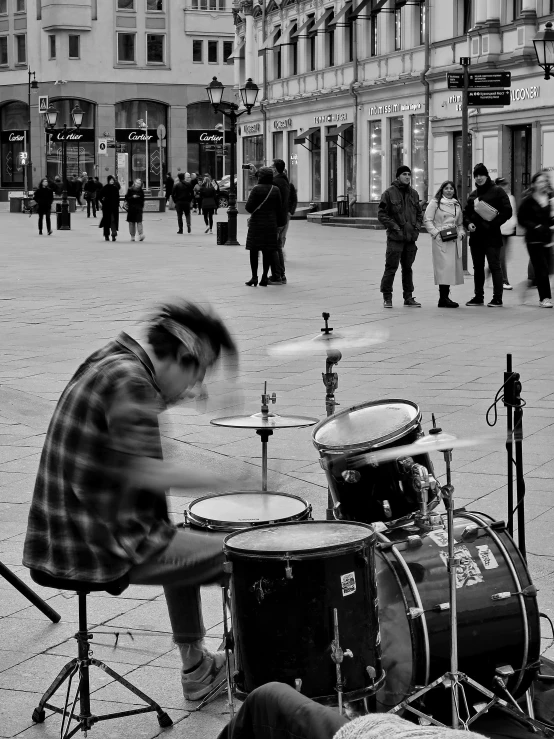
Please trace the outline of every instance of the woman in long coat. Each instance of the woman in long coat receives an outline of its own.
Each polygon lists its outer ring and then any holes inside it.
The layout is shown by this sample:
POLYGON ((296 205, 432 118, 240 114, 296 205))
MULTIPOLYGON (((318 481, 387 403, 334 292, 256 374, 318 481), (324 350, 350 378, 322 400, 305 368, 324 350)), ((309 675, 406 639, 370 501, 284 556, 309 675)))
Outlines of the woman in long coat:
POLYGON ((449 298, 450 285, 464 284, 462 260, 462 239, 465 234, 463 223, 463 212, 457 197, 455 184, 448 179, 441 186, 434 197, 427 206, 424 217, 424 225, 432 237, 432 257, 434 272, 435 284, 439 286, 439 296, 438 307, 456 308, 460 305, 449 298), (443 241, 440 235, 441 231, 448 228, 457 228, 457 238, 449 241, 443 241))
POLYGON ((112 241, 116 241, 117 234, 119 226, 119 211, 120 191, 119 186, 112 175, 109 175, 105 186, 103 186, 99 194, 99 199, 102 205, 102 218, 99 227, 103 227, 104 238, 108 242, 111 229, 112 241))
POLYGON ((125 200, 128 204, 127 221, 129 225, 129 229, 131 241, 135 241, 135 233, 138 231, 140 241, 144 241, 143 222, 143 215, 145 195, 142 185, 142 180, 137 177, 125 195, 125 200))
POLYGON ((34 193, 33 198, 37 205, 38 219, 38 231, 41 236, 43 232, 43 220, 45 217, 48 235, 52 234, 50 214, 54 196, 54 192, 49 186, 47 178, 43 178, 34 193))
POLYGON ((213 185, 213 181, 210 175, 206 174, 200 188, 200 205, 203 214, 206 227, 205 233, 212 233, 213 223, 213 216, 217 206, 217 192, 213 185))
MULTIPOLYGON (((258 252, 262 251, 263 273, 259 285, 265 287, 273 281, 268 279, 268 271, 273 264, 275 274, 279 274, 280 267, 278 263, 277 246, 277 240, 278 228, 285 225, 280 191, 273 183, 273 170, 268 167, 262 167, 258 172, 258 183, 252 190, 245 206, 246 211, 251 214, 249 219, 246 249, 250 251, 250 264, 252 272, 252 278, 244 284, 251 286, 258 286, 258 252)), ((280 279, 277 284, 282 284, 280 279)))

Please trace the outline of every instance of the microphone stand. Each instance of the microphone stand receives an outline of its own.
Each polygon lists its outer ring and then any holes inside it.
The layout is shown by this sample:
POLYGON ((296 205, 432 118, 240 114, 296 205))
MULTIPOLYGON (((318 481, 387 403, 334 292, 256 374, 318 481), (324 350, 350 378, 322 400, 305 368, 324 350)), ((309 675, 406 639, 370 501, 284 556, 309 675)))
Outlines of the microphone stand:
POLYGON ((514 512, 517 512, 518 538, 518 547, 522 555, 526 559, 525 503, 525 484, 523 466, 523 409, 526 403, 521 397, 522 384, 520 380, 520 374, 512 371, 512 355, 507 353, 507 364, 504 376, 504 391, 503 402, 507 410, 507 436, 506 441, 507 465, 508 512, 507 523, 508 531, 512 537, 514 533, 514 512), (514 501, 513 474, 514 464, 515 466, 517 501, 514 508, 514 501))

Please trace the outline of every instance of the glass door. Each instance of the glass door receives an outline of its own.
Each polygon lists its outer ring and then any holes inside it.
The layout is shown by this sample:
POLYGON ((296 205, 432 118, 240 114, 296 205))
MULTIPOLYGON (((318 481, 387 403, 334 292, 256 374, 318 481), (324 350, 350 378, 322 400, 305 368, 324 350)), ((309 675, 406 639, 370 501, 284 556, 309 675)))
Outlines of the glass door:
POLYGON ((512 164, 511 168, 512 176, 512 192, 515 198, 517 204, 520 202, 524 191, 529 187, 532 166, 531 157, 532 130, 530 125, 512 128, 512 164))
MULTIPOLYGON (((337 145, 336 141, 327 141, 328 157, 328 163, 327 180, 328 178, 327 200, 332 203, 336 202, 337 198, 337 145)), ((327 127, 327 134, 334 127, 327 127)))

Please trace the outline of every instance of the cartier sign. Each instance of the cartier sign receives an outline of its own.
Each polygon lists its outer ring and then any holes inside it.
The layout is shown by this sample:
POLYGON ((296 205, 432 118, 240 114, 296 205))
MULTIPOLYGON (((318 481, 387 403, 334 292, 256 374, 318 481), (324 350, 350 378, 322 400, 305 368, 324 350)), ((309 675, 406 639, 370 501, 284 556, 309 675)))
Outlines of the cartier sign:
POLYGON ((152 128, 147 131, 139 129, 115 129, 115 137, 116 141, 121 143, 126 142, 133 142, 146 143, 146 141, 151 142, 158 142, 158 137, 156 129, 152 128))
POLYGON ((24 136, 25 135, 12 132, 10 132, 9 135, 8 140, 11 142, 23 142, 24 140, 24 136))
POLYGON ((223 135, 215 134, 202 133, 199 138, 200 142, 207 143, 219 143, 223 141, 223 135))

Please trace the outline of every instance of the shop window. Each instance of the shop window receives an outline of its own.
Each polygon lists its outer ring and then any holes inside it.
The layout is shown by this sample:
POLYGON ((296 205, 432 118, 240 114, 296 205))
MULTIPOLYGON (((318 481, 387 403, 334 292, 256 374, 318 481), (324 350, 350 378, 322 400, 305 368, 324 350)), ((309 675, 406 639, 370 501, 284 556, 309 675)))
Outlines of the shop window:
POLYGON ((273 159, 283 159, 283 142, 284 136, 282 131, 273 133, 273 159))
POLYGON ((425 132, 425 116, 421 115, 411 116, 411 151, 412 187, 419 193, 421 198, 423 194, 424 186, 425 132))
MULTIPOLYGON (((67 153, 67 176, 81 176, 85 171, 90 177, 96 173, 94 169, 96 152, 95 139, 95 105, 87 101, 74 98, 64 98, 51 101, 59 111, 57 129, 63 129, 63 123, 72 124, 71 111, 78 102, 84 113, 82 126, 79 131, 80 135, 80 140, 68 140, 66 149, 67 153)), ((54 139, 51 134, 46 133, 46 175, 53 180, 56 175, 62 175, 62 143, 54 139)))
POLYGON ((394 12, 394 46, 395 50, 402 50, 402 8, 397 8, 394 12))
POLYGON ((223 59, 224 63, 229 64, 233 64, 234 62, 233 58, 229 58, 232 53, 233 49, 233 41, 223 41, 223 59))
POLYGON ((321 132, 315 132, 310 139, 312 147, 310 156, 311 160, 311 196, 313 201, 320 202, 321 200, 321 132))
POLYGON ((4 66, 8 64, 8 41, 7 36, 2 36, 0 39, 0 65, 4 66))
POLYGON ((296 38, 293 38, 293 34, 295 34, 297 30, 297 23, 294 23, 291 27, 289 34, 289 45, 284 48, 289 49, 289 70, 290 74, 294 76, 298 74, 298 44, 296 38))
MULTIPOLYGON (((264 165, 263 142, 263 135, 243 137, 243 164, 253 164, 257 170, 264 165)), ((242 170, 243 174, 243 198, 247 199, 253 187, 257 184, 257 180, 250 170, 242 170)))
POLYGON ((70 59, 80 59, 80 35, 68 35, 68 51, 70 59))
POLYGON ((208 63, 218 63, 218 41, 207 41, 208 51, 208 63))
POLYGON ((296 129, 291 131, 287 132, 288 144, 288 174, 289 180, 297 189, 298 185, 298 162, 297 145, 293 142, 297 135, 296 129))
POLYGON ((203 44, 202 40, 193 40, 193 63, 203 63, 203 44))
POLYGON ((147 4, 146 7, 147 11, 163 11, 164 9, 164 4, 163 0, 147 0, 147 4))
POLYGON ((0 15, 6 15, 8 11, 7 8, 7 0, 0 0, 0 15))
POLYGON ((120 10, 135 10, 135 0, 117 0, 117 9, 120 10))
POLYGON ((403 117, 395 117, 389 118, 390 132, 390 159, 391 175, 390 179, 393 180, 397 169, 404 164, 403 158, 404 154, 403 140, 404 134, 404 124, 403 117))
POLYGON ((326 66, 331 67, 335 65, 335 26, 329 26, 334 17, 334 12, 331 12, 326 22, 325 29, 325 34, 326 66))
POLYGON ((130 100, 121 103, 117 103, 115 107, 115 135, 118 153, 127 155, 122 163, 122 170, 117 172, 117 178, 125 187, 129 181, 139 178, 145 183, 148 178, 148 187, 159 187, 166 169, 165 159, 167 150, 163 145, 163 140, 158 139, 157 130, 160 125, 167 127, 167 107, 163 104, 147 100, 130 100))
POLYGON ((136 34, 122 33, 117 34, 118 40, 118 63, 133 63, 136 61, 135 52, 136 34))
MULTIPOLYGON (((463 159, 462 154, 462 136, 461 132, 454 132, 453 137, 454 163, 453 165, 454 179, 458 193, 461 199, 462 187, 462 163, 463 159)), ((466 177, 466 184, 468 193, 473 189, 473 185, 471 165, 472 159, 472 136, 470 132, 468 142, 468 169, 466 177)))
POLYGON ((165 64, 165 34, 147 34, 147 64, 165 64))
POLYGON ((371 15, 370 22, 370 54, 372 57, 377 56, 378 52, 378 15, 371 15))
POLYGON ((353 142, 354 130, 353 126, 351 126, 343 132, 344 160, 344 187, 343 194, 352 195, 353 193, 354 163, 354 149, 353 142))
POLYGON ((317 39, 317 35, 310 35, 310 29, 315 23, 315 19, 313 16, 307 29, 308 41, 307 43, 308 47, 308 53, 309 71, 315 71, 316 67, 316 57, 317 55, 316 50, 317 48, 316 43, 317 39))
POLYGON ((26 0, 16 0, 15 7, 15 12, 18 13, 25 13, 26 11, 26 0))
POLYGON ((354 50, 353 45, 354 37, 354 33, 353 20, 349 14, 346 21, 345 31, 346 35, 346 62, 352 62, 354 57, 354 50))
POLYGON ((52 59, 56 59, 56 36, 54 35, 49 35, 48 37, 49 49, 49 58, 52 59))
POLYGON ((17 35, 15 37, 16 64, 21 65, 26 65, 27 61, 26 52, 26 36, 23 34, 17 35))
POLYGON ((369 179, 370 201, 379 201, 383 190, 382 175, 382 159, 383 151, 382 147, 383 143, 382 136, 382 125, 381 120, 369 121, 369 179))
MULTIPOLYGON (((337 198, 338 151, 337 141, 327 140, 327 201, 336 202, 337 198)), ((327 135, 336 126, 329 126, 326 130, 327 135)))
MULTIPOLYGON (((206 101, 187 106, 187 172, 208 173, 217 180, 221 179, 225 172, 229 172, 230 140, 229 121, 219 113, 215 113, 210 103, 206 101)), ((227 178, 223 183, 223 187, 228 187, 231 179, 227 178)))
MULTIPOLYGON (((282 79, 282 46, 278 45, 273 52, 273 59, 274 79, 282 79)), ((274 46, 281 37, 281 28, 275 34, 273 41, 274 46)))

